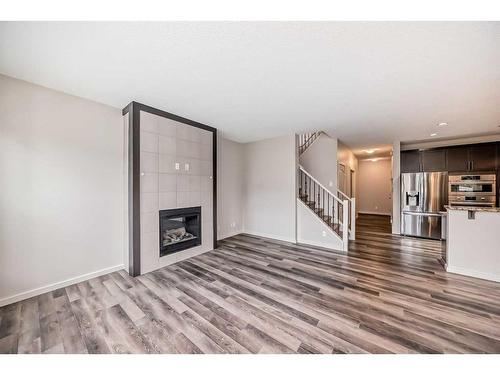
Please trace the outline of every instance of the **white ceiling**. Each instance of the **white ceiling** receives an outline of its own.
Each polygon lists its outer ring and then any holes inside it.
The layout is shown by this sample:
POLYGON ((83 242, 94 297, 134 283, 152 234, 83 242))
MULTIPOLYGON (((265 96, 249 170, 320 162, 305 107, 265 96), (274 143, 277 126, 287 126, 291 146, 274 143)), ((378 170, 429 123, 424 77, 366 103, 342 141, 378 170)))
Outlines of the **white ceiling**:
POLYGON ((300 131, 320 129, 335 135, 354 150, 381 147, 396 141, 428 140, 431 133, 439 132, 434 138, 500 132, 500 22, 370 22, 239 22, 87 23, 1 22, 0 27, 0 73, 121 108, 133 99, 216 127, 228 138, 244 142, 300 131), (436 123, 449 122, 449 127, 437 129, 436 123))

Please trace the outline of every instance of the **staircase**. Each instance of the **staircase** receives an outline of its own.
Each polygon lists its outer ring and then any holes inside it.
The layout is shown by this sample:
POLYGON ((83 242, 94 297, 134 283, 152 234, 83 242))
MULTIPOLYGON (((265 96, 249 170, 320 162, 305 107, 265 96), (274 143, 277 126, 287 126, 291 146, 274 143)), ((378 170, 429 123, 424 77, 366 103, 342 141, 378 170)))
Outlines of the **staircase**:
MULTIPOLYGON (((347 252, 349 240, 355 240, 355 199, 349 197, 336 188, 335 193, 324 186, 306 170, 303 166, 299 165, 298 178, 299 192, 298 196, 299 200, 321 220, 341 241, 342 250, 347 252)), ((303 154, 323 132, 315 132, 299 135, 299 155, 303 154)))
POLYGON ((315 132, 299 134, 299 156, 303 154, 312 143, 319 137, 322 132, 320 131, 316 131, 318 132, 315 132))

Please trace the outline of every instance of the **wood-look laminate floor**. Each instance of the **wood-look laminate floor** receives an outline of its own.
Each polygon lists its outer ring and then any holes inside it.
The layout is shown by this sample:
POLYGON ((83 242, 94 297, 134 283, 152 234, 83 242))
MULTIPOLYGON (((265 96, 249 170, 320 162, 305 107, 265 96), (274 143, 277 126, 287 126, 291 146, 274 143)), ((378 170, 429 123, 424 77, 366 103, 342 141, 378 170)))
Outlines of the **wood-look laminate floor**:
POLYGON ((223 240, 219 249, 134 279, 123 272, 117 272, 0 308, 0 353, 9 353, 323 353, 500 353, 500 284, 445 273, 439 263, 441 248, 440 242, 391 236, 388 217, 360 216, 357 237, 346 255, 307 246, 293 244, 245 235, 240 235, 223 240))

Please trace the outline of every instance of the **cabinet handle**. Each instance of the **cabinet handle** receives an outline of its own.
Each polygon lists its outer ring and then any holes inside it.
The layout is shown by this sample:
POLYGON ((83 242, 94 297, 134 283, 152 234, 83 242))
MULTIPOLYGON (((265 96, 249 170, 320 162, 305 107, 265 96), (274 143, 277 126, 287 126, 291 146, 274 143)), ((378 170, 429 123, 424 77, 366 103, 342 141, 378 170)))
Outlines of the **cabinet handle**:
POLYGON ((474 166, 473 161, 469 162, 471 163, 471 169, 469 170, 473 171, 474 170, 474 166))

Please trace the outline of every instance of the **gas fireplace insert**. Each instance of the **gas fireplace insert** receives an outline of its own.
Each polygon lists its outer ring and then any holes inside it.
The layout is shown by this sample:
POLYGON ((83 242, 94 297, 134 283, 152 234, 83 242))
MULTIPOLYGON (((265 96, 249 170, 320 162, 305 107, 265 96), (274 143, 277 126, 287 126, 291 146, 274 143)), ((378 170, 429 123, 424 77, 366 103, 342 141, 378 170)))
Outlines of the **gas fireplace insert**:
POLYGON ((201 245, 201 207, 180 208, 176 209, 162 210, 159 213, 159 231, 160 239, 159 248, 160 256, 163 256, 201 245))

